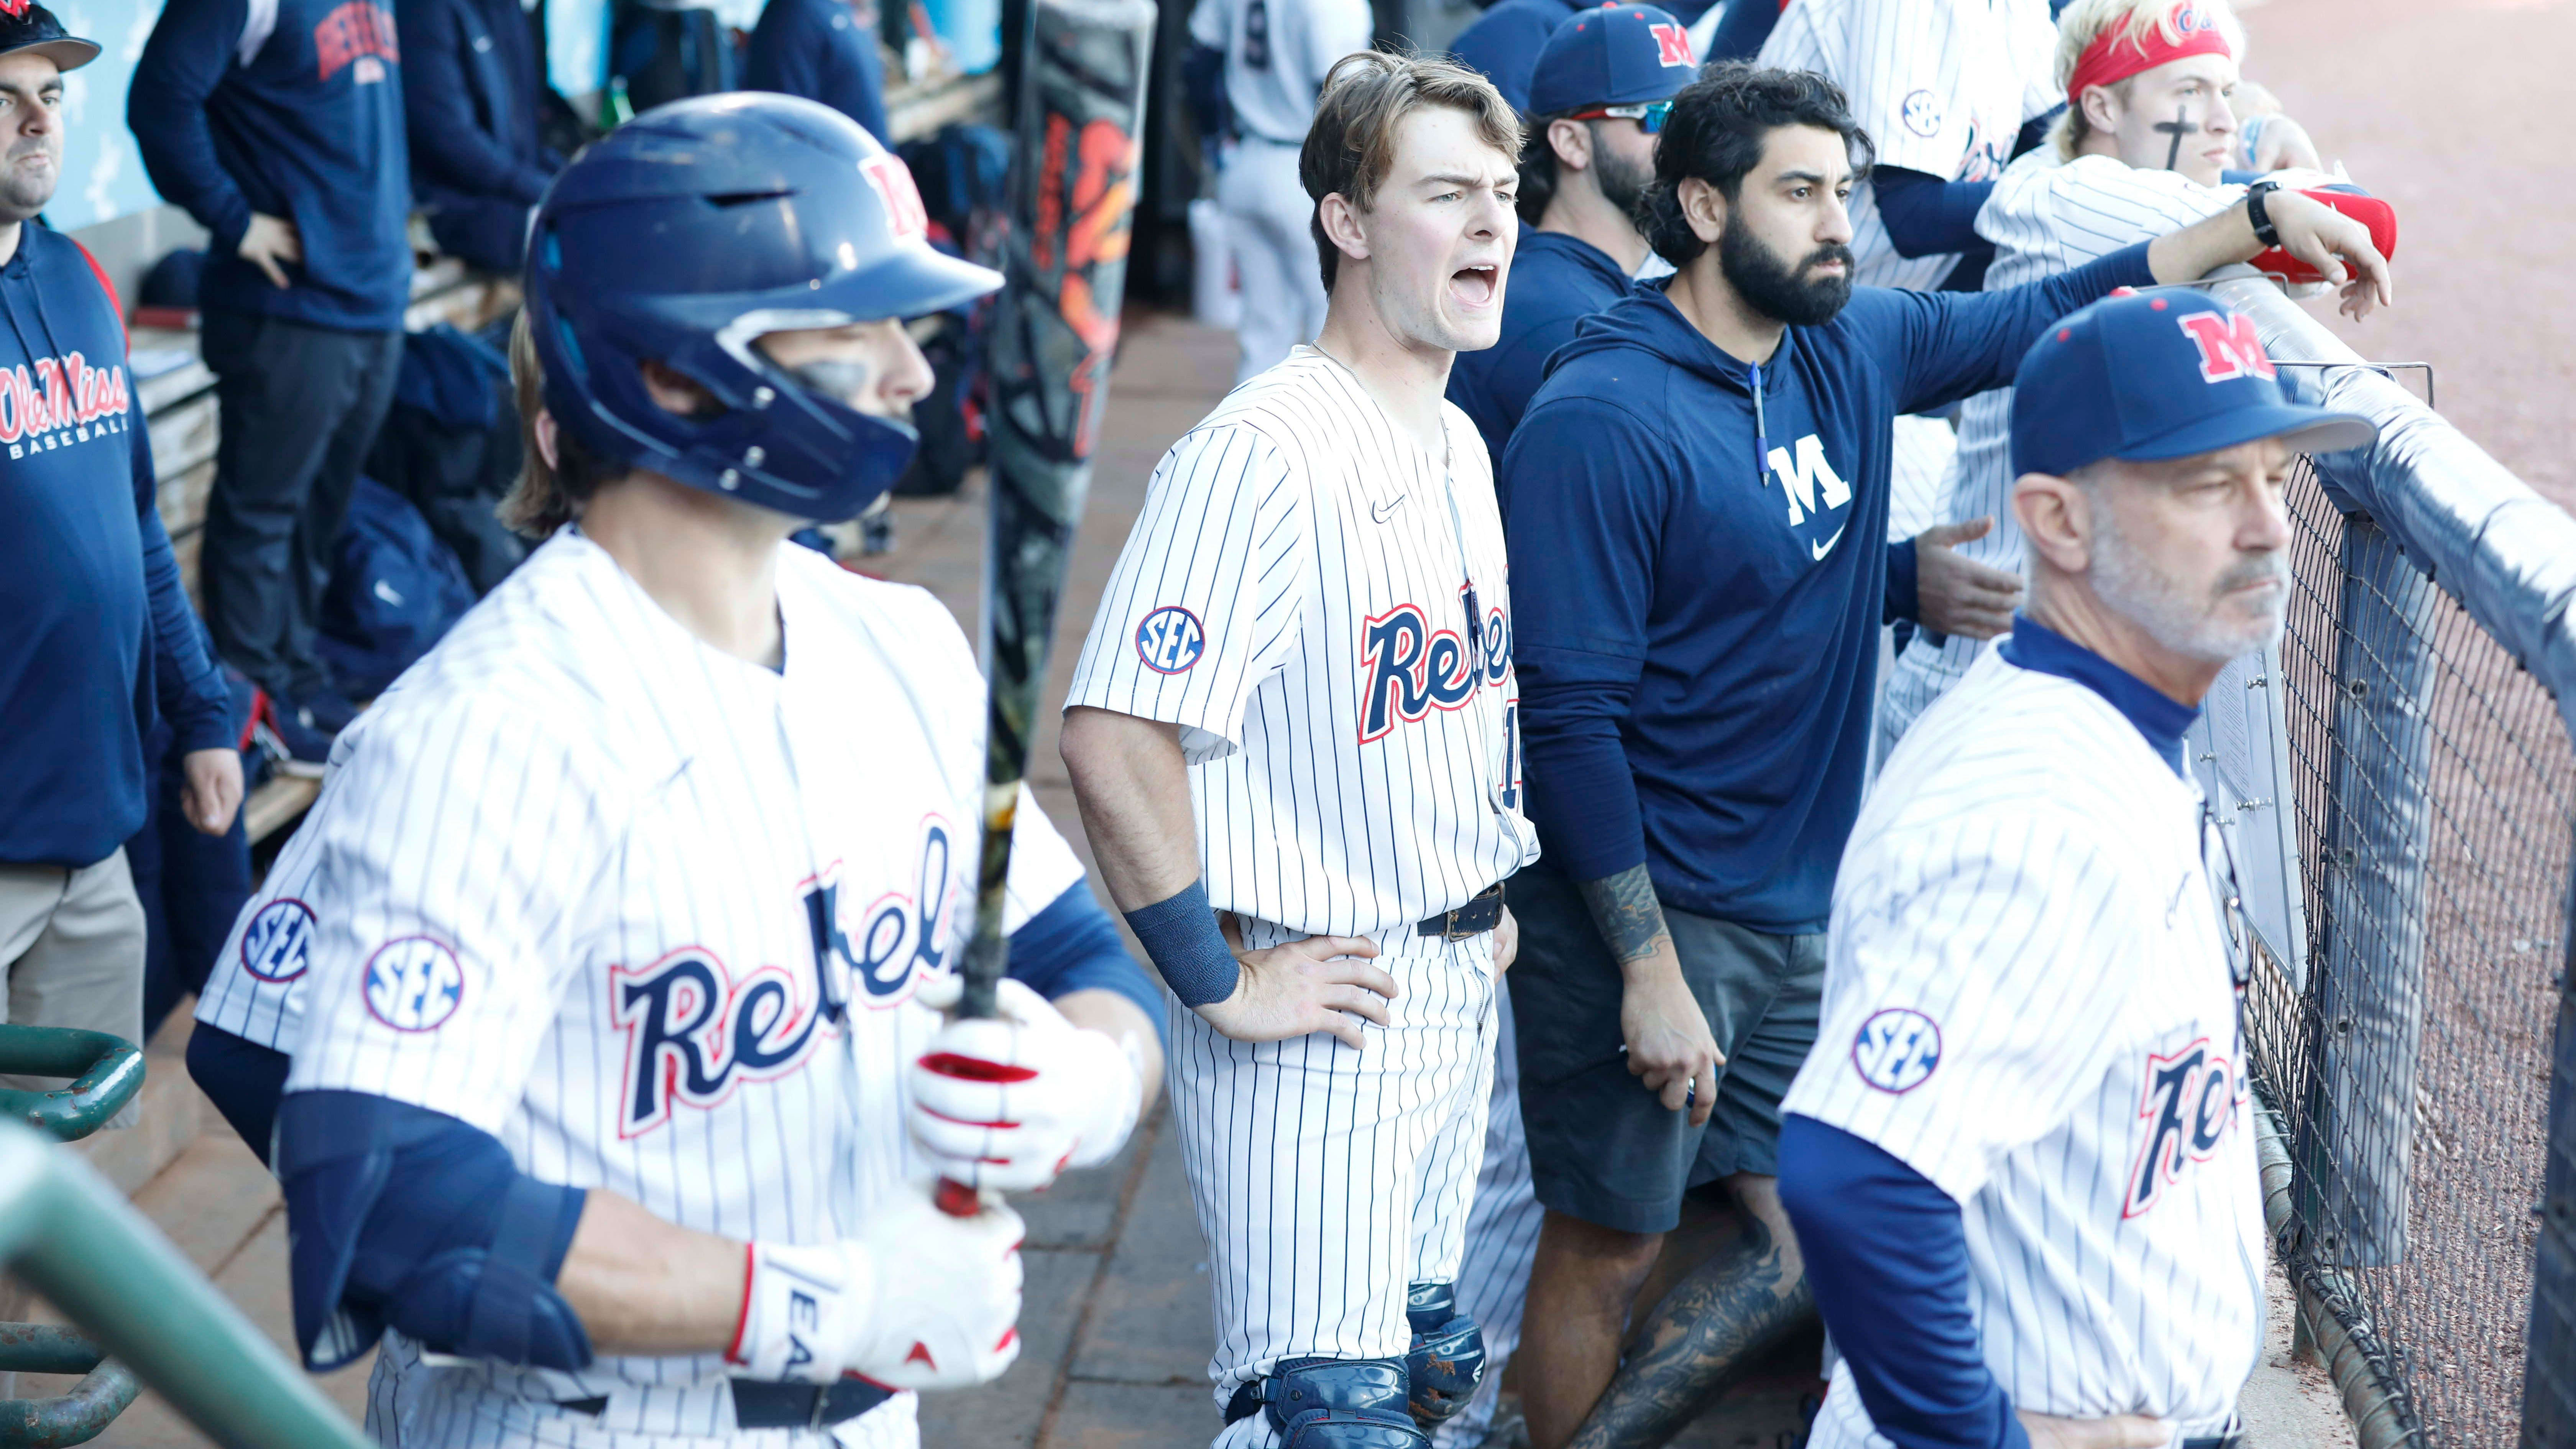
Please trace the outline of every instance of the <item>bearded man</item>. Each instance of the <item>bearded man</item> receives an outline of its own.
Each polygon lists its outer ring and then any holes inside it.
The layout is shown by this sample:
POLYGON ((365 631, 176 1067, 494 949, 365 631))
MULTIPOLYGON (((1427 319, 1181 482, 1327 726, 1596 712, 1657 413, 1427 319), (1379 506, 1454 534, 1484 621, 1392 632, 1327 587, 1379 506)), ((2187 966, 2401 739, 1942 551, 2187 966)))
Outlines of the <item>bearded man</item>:
POLYGON ((2284 192, 2022 288, 1971 295, 1854 287, 1848 195, 1872 156, 1837 87, 1814 74, 1723 64, 1677 95, 1657 149, 1647 239, 1679 271, 1582 324, 1514 433, 1501 468, 1531 816, 1544 856, 1512 883, 1523 943, 1510 983, 1535 1192, 1546 1211, 1530 1286, 1520 1379, 1533 1447, 1662 1443, 1709 1391, 1815 1312, 1778 1190, 1781 1097, 1815 1041, 1833 882, 1866 780, 1879 628, 1896 616, 1948 634, 1990 637, 2007 630, 2019 579, 1961 558, 1951 546, 1992 525, 1981 519, 1886 544, 1892 421, 2007 383, 2030 343, 2059 318, 2119 287, 2185 282, 2279 242, 2338 285, 2358 277, 2385 294, 2386 268, 2362 224, 2284 192), (1739 1218, 1736 1236, 1638 1317, 1622 1363, 1623 1329, 1689 1188, 1706 1186, 1739 1218))

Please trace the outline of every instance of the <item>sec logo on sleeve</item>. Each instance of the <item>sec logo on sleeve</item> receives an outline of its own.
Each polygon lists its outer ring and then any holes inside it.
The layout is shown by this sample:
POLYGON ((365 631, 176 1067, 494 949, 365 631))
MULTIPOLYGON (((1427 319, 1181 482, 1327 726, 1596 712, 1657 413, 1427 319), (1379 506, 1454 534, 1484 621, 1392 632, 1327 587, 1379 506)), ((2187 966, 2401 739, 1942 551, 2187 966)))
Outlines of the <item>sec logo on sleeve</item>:
POLYGON ((367 959, 362 987, 366 1006, 373 1018, 397 1031, 417 1033, 435 1030, 452 1016, 461 1000, 464 972, 454 953, 442 943, 423 935, 390 940, 367 959))
POLYGON ((1936 1070, 1941 1054, 1940 1029, 1930 1017, 1911 1009, 1891 1008, 1876 1012, 1861 1025, 1852 1048, 1852 1061, 1861 1078, 1874 1089, 1900 1095, 1924 1083, 1936 1070))
POLYGON ((1165 606, 1150 612, 1139 624, 1134 638, 1139 657, 1146 667, 1160 674, 1171 675, 1185 672, 1195 664, 1204 652, 1204 633, 1199 620, 1186 609, 1176 606, 1165 606))
POLYGON ((314 914, 301 900, 282 897, 262 906, 245 928, 240 947, 242 966, 251 976, 263 982, 280 983, 298 979, 306 972, 314 914))

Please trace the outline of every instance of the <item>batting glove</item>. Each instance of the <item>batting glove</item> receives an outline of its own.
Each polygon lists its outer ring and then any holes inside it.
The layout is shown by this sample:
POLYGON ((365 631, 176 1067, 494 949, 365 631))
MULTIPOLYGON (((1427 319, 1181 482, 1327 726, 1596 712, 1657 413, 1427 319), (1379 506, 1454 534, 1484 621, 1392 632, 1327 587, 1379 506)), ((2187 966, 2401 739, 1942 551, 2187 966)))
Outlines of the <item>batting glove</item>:
POLYGON ((1005 1371, 1020 1352, 1015 1320, 1021 1307, 1023 1222, 1009 1207, 991 1204, 969 1218, 940 1213, 923 1190, 908 1186, 872 1216, 863 1235, 817 1245, 749 1244, 744 1311, 727 1358, 755 1378, 823 1383, 853 1373, 895 1390, 961 1388, 987 1382, 1005 1371))
MULTIPOLYGON (((1016 980, 1000 981, 996 1018, 950 1021, 911 1070, 912 1102, 909 1118, 913 1140, 942 1176, 974 1188, 1029 1192, 1044 1188, 1066 1169, 1099 1165, 1117 1154, 1137 1120, 1142 1094, 1141 1063, 1136 1054, 1103 1033, 1076 1027, 1037 993, 1016 980)), ((923 998, 936 1007, 954 1001, 953 976, 924 987, 923 998)))

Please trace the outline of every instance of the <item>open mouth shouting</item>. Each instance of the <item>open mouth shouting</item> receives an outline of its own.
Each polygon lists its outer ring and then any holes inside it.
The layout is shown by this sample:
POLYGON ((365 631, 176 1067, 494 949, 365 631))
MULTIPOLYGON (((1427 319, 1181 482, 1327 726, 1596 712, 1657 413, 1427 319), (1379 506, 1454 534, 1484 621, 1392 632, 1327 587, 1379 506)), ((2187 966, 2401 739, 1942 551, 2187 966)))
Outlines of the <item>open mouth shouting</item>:
POLYGON ((1453 300, 1463 307, 1473 310, 1480 310, 1493 305, 1500 287, 1500 270, 1495 264, 1478 264, 1459 269, 1452 276, 1449 283, 1449 292, 1453 300))

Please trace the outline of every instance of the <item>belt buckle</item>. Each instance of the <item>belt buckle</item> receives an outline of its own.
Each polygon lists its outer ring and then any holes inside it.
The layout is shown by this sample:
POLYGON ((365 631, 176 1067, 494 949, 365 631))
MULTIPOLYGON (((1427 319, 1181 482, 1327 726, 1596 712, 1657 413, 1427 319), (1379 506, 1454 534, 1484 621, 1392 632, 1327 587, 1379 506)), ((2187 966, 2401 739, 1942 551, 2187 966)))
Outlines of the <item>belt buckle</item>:
POLYGON ((831 1385, 814 1385, 808 1422, 809 1431, 819 1432, 828 1427, 826 1418, 831 1385))
POLYGON ((1467 908, 1462 907, 1444 913, 1444 928, 1442 939, 1447 942, 1453 943, 1470 939, 1482 932, 1477 930, 1460 928, 1456 920, 1467 908))

